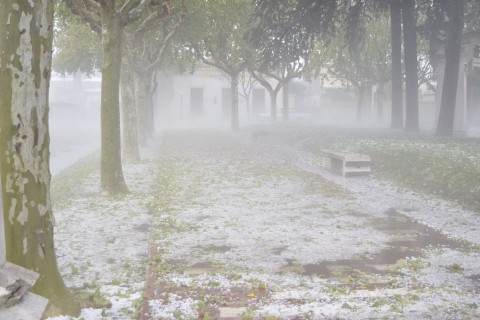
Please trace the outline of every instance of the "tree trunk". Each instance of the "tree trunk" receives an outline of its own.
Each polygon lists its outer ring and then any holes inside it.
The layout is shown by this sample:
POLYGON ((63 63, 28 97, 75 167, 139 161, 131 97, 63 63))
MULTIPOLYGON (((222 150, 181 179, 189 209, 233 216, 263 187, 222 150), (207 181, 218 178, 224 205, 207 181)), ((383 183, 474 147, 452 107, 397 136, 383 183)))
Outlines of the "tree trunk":
POLYGON ((390 6, 391 25, 392 67, 392 93, 391 129, 403 129, 403 91, 402 68, 402 41, 401 18, 401 0, 392 0, 390 6))
MULTIPOLYGON (((140 160, 139 148, 138 146, 137 123, 137 116, 135 100, 134 77, 133 70, 130 64, 125 61, 122 66, 121 85, 121 94, 122 98, 121 101, 122 111, 123 157, 126 162, 136 162, 140 160)), ((129 60, 126 56, 124 60, 129 60)))
POLYGON ((142 146, 146 145, 149 137, 151 136, 150 127, 151 127, 150 122, 152 107, 152 100, 150 94, 150 77, 144 74, 140 74, 139 72, 135 72, 135 93, 136 107, 138 119, 138 133, 139 141, 142 146))
POLYGON ((357 96, 357 103, 356 118, 357 120, 361 120, 362 116, 363 106, 364 99, 365 87, 358 87, 356 88, 357 96))
POLYGON ((418 85, 418 73, 417 50, 417 42, 415 8, 415 0, 402 0, 402 7, 403 27, 404 35, 405 61, 406 87, 406 107, 405 130, 409 132, 415 132, 419 131, 418 98, 419 100, 418 85))
POLYGON ((272 122, 276 122, 277 118, 277 97, 278 91, 272 90, 268 90, 270 97, 270 110, 271 120, 272 122))
POLYGON ((156 129, 155 126, 155 115, 156 117, 155 111, 157 106, 156 99, 156 92, 158 87, 158 83, 156 78, 157 76, 157 70, 159 69, 154 69, 154 70, 151 75, 150 80, 149 91, 150 103, 150 107, 149 128, 149 137, 153 137, 154 134, 156 129))
POLYGON ((289 120, 289 82, 288 80, 284 82, 282 86, 283 88, 283 120, 284 122, 288 122, 289 120))
POLYGON ((384 90, 385 84, 384 82, 380 82, 378 85, 377 92, 377 97, 376 95, 377 101, 377 119, 380 123, 381 122, 383 121, 384 105, 383 107, 384 99, 384 90))
POLYGON ((121 160, 120 123, 119 100, 119 91, 121 67, 123 28, 121 24, 120 18, 115 11, 115 3, 109 1, 107 6, 102 7, 102 44, 103 54, 102 77, 101 100, 101 178, 101 190, 111 195, 128 192, 124 179, 121 160))
POLYGON ((247 120, 250 121, 251 117, 251 112, 250 99, 250 95, 245 94, 244 101, 245 99, 246 106, 247 116, 247 120))
POLYGON ((79 306, 65 286, 58 269, 54 245, 54 219, 50 202, 50 176, 49 163, 50 155, 49 146, 50 142, 48 123, 48 96, 51 62, 53 21, 53 1, 39 1, 2 0, 0 4, 0 88, 0 161, 1 203, 5 228, 6 256, 7 260, 13 263, 38 272, 40 276, 33 289, 36 293, 49 299, 48 315, 70 314, 76 316, 79 312, 79 306))
POLYGON ((238 89, 239 77, 238 73, 236 74, 231 75, 231 96, 232 100, 231 121, 231 128, 234 132, 239 130, 239 122, 238 101, 238 89))
POLYGON ((464 0, 458 0, 447 3, 449 20, 445 50, 445 75, 443 84, 440 109, 439 118, 436 131, 436 134, 440 136, 453 136, 453 131, 457 90, 458 85, 459 65, 460 60, 462 36, 464 20, 464 0))

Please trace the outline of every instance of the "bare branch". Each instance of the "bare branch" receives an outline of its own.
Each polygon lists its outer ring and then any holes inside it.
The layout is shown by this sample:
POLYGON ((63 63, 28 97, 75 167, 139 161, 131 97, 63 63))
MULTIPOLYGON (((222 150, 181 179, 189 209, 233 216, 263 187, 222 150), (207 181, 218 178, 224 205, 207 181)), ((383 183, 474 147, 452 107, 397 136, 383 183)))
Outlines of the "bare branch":
MULTIPOLYGON (((79 4, 79 2, 72 0, 65 0, 66 3, 72 12, 72 13, 81 17, 86 21, 95 32, 100 33, 102 29, 101 22, 101 18, 99 10, 95 10, 94 7, 89 6, 87 9, 87 2, 82 2, 83 5, 79 4)), ((98 6, 98 3, 94 4, 98 6)), ((86 0, 90 3, 91 1, 86 0)))
POLYGON ((147 1, 145 0, 127 0, 122 7, 121 6, 120 13, 123 15, 128 15, 130 12, 132 10, 140 5, 140 3, 145 2, 147 1))
MULTIPOLYGON (((194 44, 193 47, 195 53, 198 59, 202 61, 204 63, 215 67, 221 70, 230 75, 232 73, 234 73, 230 69, 219 60, 214 57, 210 58, 210 59, 205 56, 205 52, 198 47, 198 45, 194 44)), ((211 53, 213 51, 209 50, 207 50, 211 53)), ((203 42, 206 43, 206 41, 203 42)))
POLYGON ((103 7, 106 6, 106 0, 92 0, 98 3, 99 5, 103 7))
POLYGON ((101 8, 101 3, 97 2, 99 1, 93 0, 83 0, 85 3, 87 5, 99 12, 100 12, 101 8))
POLYGON ((281 88, 281 83, 277 78, 277 84, 274 89, 270 82, 266 79, 265 80, 264 74, 260 73, 256 71, 251 70, 249 71, 253 78, 255 79, 264 87, 271 93, 278 93, 281 88))
POLYGON ((162 18, 170 14, 171 9, 168 1, 160 0, 128 0, 125 4, 120 10, 122 16, 122 20, 125 25, 135 21, 141 18, 142 14, 144 13, 147 6, 154 7, 159 7, 156 11, 162 18))
POLYGON ((169 32, 165 37, 161 46, 160 45, 155 55, 156 57, 154 61, 148 66, 147 65, 147 70, 155 69, 163 57, 164 53, 172 38, 175 34, 182 23, 183 21, 183 17, 181 17, 179 21, 172 28, 169 32))
POLYGON ((164 12, 163 10, 159 10, 152 13, 146 18, 143 21, 140 25, 135 31, 134 34, 137 35, 141 35, 153 29, 153 28, 158 26, 157 22, 165 17, 164 12))
POLYGON ((220 62, 215 60, 209 59, 208 59, 202 54, 200 54, 198 55, 201 61, 206 64, 209 65, 213 66, 221 70, 229 75, 233 73, 229 68, 220 62))

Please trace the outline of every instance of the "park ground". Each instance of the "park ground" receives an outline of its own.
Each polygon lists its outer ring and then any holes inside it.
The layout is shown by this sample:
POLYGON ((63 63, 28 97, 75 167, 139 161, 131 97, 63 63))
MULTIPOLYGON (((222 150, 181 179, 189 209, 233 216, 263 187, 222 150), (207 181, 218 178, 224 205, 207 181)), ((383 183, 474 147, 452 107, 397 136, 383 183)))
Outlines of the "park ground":
MULTIPOLYGON (((59 264, 66 283, 83 302, 81 319, 463 319, 480 319, 480 141, 476 139, 438 139, 427 136, 362 130, 351 131, 294 126, 247 128, 238 133, 208 130, 167 131, 153 138, 143 152, 143 162, 125 165, 125 174, 131 193, 111 199, 99 193, 98 156, 90 156, 54 177, 51 196, 56 217, 55 237, 59 264), (321 149, 329 149, 366 153, 372 156, 373 174, 367 177, 344 178, 322 168, 321 149), (269 135, 252 142, 250 131, 260 129, 269 131, 269 135)), ((57 317, 51 319, 64 320, 70 317, 57 317)))

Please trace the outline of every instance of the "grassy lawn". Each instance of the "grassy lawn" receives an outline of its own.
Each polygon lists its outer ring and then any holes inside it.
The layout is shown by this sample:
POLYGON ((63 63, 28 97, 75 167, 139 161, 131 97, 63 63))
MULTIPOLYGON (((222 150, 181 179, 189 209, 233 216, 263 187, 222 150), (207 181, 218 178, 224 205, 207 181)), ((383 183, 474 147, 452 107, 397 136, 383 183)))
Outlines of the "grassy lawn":
POLYGON ((315 128, 291 128, 285 131, 278 128, 277 136, 280 140, 289 144, 295 144, 302 149, 314 152, 318 155, 321 149, 331 149, 369 154, 372 159, 374 172, 377 177, 395 182, 398 186, 429 195, 434 195, 444 199, 456 202, 466 208, 480 213, 480 139, 442 139, 424 135, 408 135, 369 131, 353 131, 327 130, 315 128))

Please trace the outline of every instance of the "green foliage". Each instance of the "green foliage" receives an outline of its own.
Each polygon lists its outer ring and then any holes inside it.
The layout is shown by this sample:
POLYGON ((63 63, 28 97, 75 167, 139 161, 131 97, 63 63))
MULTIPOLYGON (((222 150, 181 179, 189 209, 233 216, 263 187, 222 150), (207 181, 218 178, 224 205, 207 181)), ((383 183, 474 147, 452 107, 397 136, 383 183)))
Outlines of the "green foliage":
POLYGON ((270 70, 282 67, 286 63, 308 59, 309 52, 313 47, 315 38, 321 34, 323 37, 330 36, 335 28, 335 15, 337 11, 337 1, 332 0, 326 1, 319 1, 259 0, 254 0, 254 18, 257 25, 251 35, 253 42, 257 48, 263 62, 263 67, 270 70))
POLYGON ((51 200, 52 204, 56 210, 64 208, 72 201, 72 197, 70 196, 78 186, 78 181, 92 172, 99 167, 99 160, 98 155, 92 155, 75 164, 66 170, 53 177, 51 184, 51 200))
POLYGON ((232 71, 238 72, 244 69, 250 53, 249 41, 246 38, 246 34, 250 27, 251 11, 251 3, 247 0, 213 0, 206 2, 192 2, 188 4, 186 22, 180 29, 177 40, 183 44, 182 52, 204 62, 210 62, 223 71, 229 73, 232 71))
POLYGON ((277 132, 276 136, 285 143, 301 145, 302 148, 315 153, 320 153, 322 149, 331 149, 368 154, 371 156, 373 170, 377 177, 392 181, 399 186, 404 188, 456 202, 469 209, 480 212, 480 145, 475 140, 453 139, 440 139, 420 136, 390 135, 382 135, 358 131, 350 132, 318 130, 314 132, 310 129, 297 128, 294 132, 287 130, 277 132))
POLYGON ((90 26, 79 17, 72 14, 63 1, 57 2, 55 8, 54 44, 53 65, 53 70, 63 75, 68 74, 72 74, 78 71, 88 74, 92 74, 97 70, 101 69, 102 62, 101 55, 101 40, 100 36, 91 30, 90 26))
MULTIPOLYGON (((366 23, 366 31, 362 42, 356 46, 354 51, 348 49, 344 44, 344 38, 347 35, 338 35, 330 42, 328 48, 321 44, 316 49, 320 51, 315 54, 315 60, 317 72, 321 69, 327 67, 329 76, 333 77, 336 81, 340 81, 343 86, 348 86, 352 85, 356 88, 362 88, 374 83, 385 83, 390 78, 390 58, 391 44, 389 28, 389 20, 385 15, 381 15, 376 20, 366 23)), ((328 79, 328 75, 324 75, 324 79, 328 79)))
POLYGON ((447 267, 448 271, 452 273, 463 273, 464 269, 462 266, 456 263, 453 264, 447 267))
POLYGON ((447 154, 431 148, 426 149, 419 146, 412 146, 404 149, 390 148, 376 148, 363 151, 370 154, 374 160, 374 164, 375 170, 384 176, 414 190, 439 196, 446 199, 455 201, 466 207, 480 212, 480 187, 478 181, 480 181, 480 169, 473 159, 468 156, 447 154))

